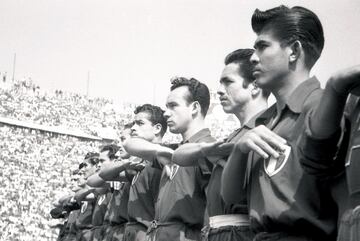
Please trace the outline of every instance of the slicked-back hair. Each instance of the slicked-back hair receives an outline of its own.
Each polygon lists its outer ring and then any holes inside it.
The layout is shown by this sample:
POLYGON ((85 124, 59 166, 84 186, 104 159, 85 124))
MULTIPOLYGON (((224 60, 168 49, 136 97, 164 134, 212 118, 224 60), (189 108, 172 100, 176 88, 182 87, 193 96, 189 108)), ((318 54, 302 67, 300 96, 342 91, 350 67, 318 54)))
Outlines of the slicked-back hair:
POLYGON ((149 115, 149 120, 153 125, 160 124, 161 126, 161 131, 160 133, 162 137, 166 132, 167 128, 167 122, 165 117, 164 116, 164 110, 157 106, 149 104, 145 104, 137 107, 136 108, 134 112, 136 114, 143 112, 148 113, 149 115))
POLYGON ((171 79, 171 91, 179 87, 183 86, 187 86, 189 91, 189 93, 186 98, 188 104, 192 103, 192 102, 196 101, 200 104, 201 108, 201 114, 205 117, 209 108, 210 102, 210 93, 208 87, 204 84, 194 78, 186 79, 188 78, 182 77, 175 77, 171 79))
POLYGON ((108 144, 110 145, 106 145, 101 148, 100 152, 109 151, 108 154, 108 156, 111 160, 116 158, 116 155, 115 155, 120 148, 119 146, 112 144, 108 144))
POLYGON ((239 49, 234 51, 227 55, 224 61, 225 65, 229 64, 234 63, 239 65, 239 75, 245 80, 243 83, 243 87, 247 88, 247 86, 255 80, 255 79, 252 73, 253 71, 254 63, 250 62, 250 58, 254 52, 254 50, 252 49, 239 49))
POLYGON ((273 32, 275 37, 280 40, 282 46, 286 46, 296 41, 300 41, 305 53, 305 65, 310 69, 312 68, 321 54, 324 44, 324 36, 322 24, 316 14, 309 10, 303 7, 297 6, 290 8, 283 5, 264 11, 256 9, 252 16, 251 22, 253 31, 258 34, 265 29, 271 29, 273 32))

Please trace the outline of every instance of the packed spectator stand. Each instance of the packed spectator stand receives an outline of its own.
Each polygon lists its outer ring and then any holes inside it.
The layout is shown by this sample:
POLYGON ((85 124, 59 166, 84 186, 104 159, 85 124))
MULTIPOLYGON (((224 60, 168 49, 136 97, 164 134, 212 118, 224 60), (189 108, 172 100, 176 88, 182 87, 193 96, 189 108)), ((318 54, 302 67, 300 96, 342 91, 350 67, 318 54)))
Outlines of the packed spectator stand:
MULTIPOLYGON (((62 196, 71 193, 71 173, 83 159, 87 152, 99 150, 99 146, 105 143, 100 141, 59 134, 0 123, 1 151, 0 166, 0 181, 1 185, 0 194, 0 240, 26 241, 31 240, 56 240, 59 231, 56 227, 64 221, 51 219, 49 212, 52 207, 52 203, 62 196)), ((43 91, 29 79, 25 80, 2 82, 0 88, 0 116, 20 121, 47 126, 59 126, 66 129, 75 130, 80 130, 90 135, 99 136, 102 129, 107 128, 118 134, 123 125, 132 119, 134 106, 117 106, 110 100, 102 98, 92 98, 85 95, 56 91, 52 93, 43 91)), ((234 126, 233 124, 226 125, 218 123, 210 114, 208 118, 210 127, 214 132, 216 137, 220 138, 229 133, 234 126)), ((167 133, 165 138, 166 142, 178 141, 179 137, 167 133)))

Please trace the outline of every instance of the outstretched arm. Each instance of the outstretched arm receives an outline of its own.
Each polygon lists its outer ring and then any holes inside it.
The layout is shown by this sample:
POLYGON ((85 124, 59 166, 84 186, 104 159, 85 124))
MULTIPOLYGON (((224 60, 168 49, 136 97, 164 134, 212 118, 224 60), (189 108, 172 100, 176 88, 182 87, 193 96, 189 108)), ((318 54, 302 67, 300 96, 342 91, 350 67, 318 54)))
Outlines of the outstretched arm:
POLYGON ((95 192, 95 188, 91 188, 87 186, 87 187, 84 188, 78 191, 74 194, 74 199, 79 203, 84 200, 86 200, 88 195, 91 194, 93 194, 95 192))
POLYGON ((246 194, 246 176, 248 161, 248 153, 251 151, 255 152, 266 159, 270 156, 277 158, 279 157, 278 150, 285 150, 285 146, 286 140, 270 130, 266 127, 261 125, 247 132, 237 141, 227 161, 222 175, 221 190, 221 194, 225 202, 229 204, 238 203, 246 194))
POLYGON ((95 173, 87 178, 86 183, 88 186, 96 188, 105 187, 109 187, 109 186, 106 182, 105 180, 100 177, 98 172, 95 173))
POLYGON ((224 143, 224 141, 216 141, 218 142, 206 143, 187 143, 182 145, 174 151, 172 158, 173 162, 181 166, 193 166, 198 165, 197 161, 201 158, 206 158, 211 161, 215 162, 222 157, 226 157, 230 155, 233 147, 233 143, 224 143))
POLYGON ((320 102, 318 106, 310 118, 309 126, 312 133, 313 137, 321 139, 330 137, 332 135, 339 129, 345 106, 348 95, 351 93, 358 95, 360 94, 360 65, 339 71, 331 77, 327 83, 324 93, 320 102))
POLYGON ((170 148, 163 146, 159 144, 152 143, 143 139, 139 138, 130 138, 124 143, 124 147, 125 149, 130 155, 139 157, 146 160, 153 160, 158 159, 159 162, 164 165, 168 164, 171 159, 172 153, 173 155, 173 150, 170 148))
POLYGON ((117 161, 110 163, 100 169, 99 176, 101 178, 105 181, 117 181, 119 178, 119 174, 121 173, 129 167, 130 163, 131 162, 127 159, 124 160, 118 161, 117 161))

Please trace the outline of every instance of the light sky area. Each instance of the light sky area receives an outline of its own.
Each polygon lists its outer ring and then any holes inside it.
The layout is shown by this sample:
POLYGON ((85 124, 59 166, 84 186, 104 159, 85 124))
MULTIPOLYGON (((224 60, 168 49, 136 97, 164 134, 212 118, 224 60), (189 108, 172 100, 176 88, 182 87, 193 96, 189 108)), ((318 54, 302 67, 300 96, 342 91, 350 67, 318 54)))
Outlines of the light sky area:
POLYGON ((170 78, 174 76, 194 77, 208 84, 211 89, 216 90, 220 74, 222 70, 224 57, 230 52, 239 48, 252 47, 256 37, 251 28, 250 21, 253 11, 257 8, 264 10, 283 4, 291 7, 297 5, 307 7, 316 13, 322 22, 325 34, 325 47, 322 55, 312 72, 324 83, 333 72, 341 68, 360 63, 360 0, 274 1, 252 0, 104 0, 0 0, 0 13, 0 72, 7 72, 8 79, 12 79, 14 56, 16 52, 15 79, 29 77, 44 90, 54 91, 58 89, 85 94, 87 89, 88 72, 90 72, 89 95, 107 97, 121 102, 152 103, 163 106, 170 87, 170 78))

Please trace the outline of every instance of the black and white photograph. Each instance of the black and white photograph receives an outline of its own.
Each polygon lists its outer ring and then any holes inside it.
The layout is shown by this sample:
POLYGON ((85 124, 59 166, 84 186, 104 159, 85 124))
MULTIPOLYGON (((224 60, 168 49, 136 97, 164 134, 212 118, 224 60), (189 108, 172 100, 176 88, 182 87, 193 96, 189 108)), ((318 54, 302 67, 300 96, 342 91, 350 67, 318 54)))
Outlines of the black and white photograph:
POLYGON ((26 0, 1 0, 0 5, 0 194, 0 241, 360 241, 360 50, 360 1, 354 0, 269 0, 26 0))

